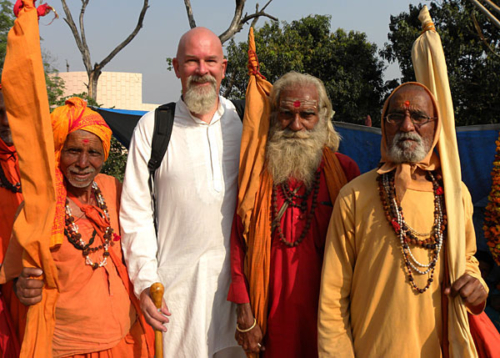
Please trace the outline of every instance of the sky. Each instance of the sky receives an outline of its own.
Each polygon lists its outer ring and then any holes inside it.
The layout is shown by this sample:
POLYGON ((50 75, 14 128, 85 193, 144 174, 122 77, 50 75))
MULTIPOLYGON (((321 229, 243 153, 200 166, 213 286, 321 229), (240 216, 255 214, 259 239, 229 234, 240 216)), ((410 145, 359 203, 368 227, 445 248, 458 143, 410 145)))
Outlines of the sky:
MULTIPOLYGON (((180 82, 172 71, 168 71, 166 58, 175 56, 178 42, 183 33, 189 30, 189 24, 183 0, 149 0, 149 8, 145 16, 143 27, 135 38, 109 63, 104 67, 104 71, 143 73, 143 102, 160 104, 178 100, 180 93, 180 82)), ((331 15, 331 31, 339 28, 367 33, 368 41, 376 44, 379 50, 388 40, 390 16, 409 10, 409 4, 429 3, 429 1, 381 0, 273 0, 265 11, 282 21, 291 22, 312 14, 331 15)), ((84 19, 85 32, 93 63, 100 62, 135 29, 143 0, 90 0, 84 19)), ((50 23, 52 15, 40 19, 40 32, 42 39, 42 48, 51 58, 51 64, 63 73, 68 62, 70 71, 85 71, 81 56, 69 27, 63 19, 65 15, 59 0, 45 0, 58 11, 60 18, 50 23)), ((191 0, 194 15, 197 25, 207 27, 219 35, 227 29, 234 14, 235 0, 191 0)), ((81 1, 67 0, 75 22, 78 23, 81 1)), ((398 77, 400 73, 397 64, 388 65, 385 75, 386 80, 398 77)), ((245 12, 254 13, 257 2, 262 6, 268 0, 246 0, 245 12)), ((246 41, 248 34, 248 24, 235 38, 237 42, 246 41)), ((257 24, 257 28, 270 20, 262 17, 257 24)))

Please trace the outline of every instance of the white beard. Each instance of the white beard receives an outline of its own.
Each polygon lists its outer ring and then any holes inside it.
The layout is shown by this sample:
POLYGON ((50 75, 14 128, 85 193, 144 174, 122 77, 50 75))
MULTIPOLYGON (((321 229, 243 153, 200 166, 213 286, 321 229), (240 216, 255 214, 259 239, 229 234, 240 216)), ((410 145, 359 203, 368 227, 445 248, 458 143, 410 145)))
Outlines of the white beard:
POLYGON ((214 107, 217 99, 216 86, 216 81, 214 77, 208 74, 201 76, 192 75, 188 79, 187 86, 188 88, 183 97, 185 103, 190 112, 197 114, 205 114, 211 111, 214 107), (193 82, 202 83, 208 82, 212 85, 208 86, 200 87, 193 85, 193 82))
POLYGON ((416 133, 411 132, 405 133, 400 133, 396 134, 389 148, 388 155, 390 160, 396 164, 405 163, 417 163, 423 160, 427 154, 430 149, 430 145, 429 140, 424 140, 421 136, 416 133), (400 143, 398 142, 403 139, 411 139, 415 141, 416 145, 415 149, 411 150, 412 143, 404 142, 400 143))
POLYGON ((312 185, 316 172, 322 160, 322 151, 327 139, 327 129, 324 121, 320 120, 316 125, 313 130, 294 132, 288 129, 282 130, 277 122, 271 129, 266 150, 267 167, 273 179, 274 184, 280 184, 285 182, 291 178, 301 181, 308 187, 312 185))

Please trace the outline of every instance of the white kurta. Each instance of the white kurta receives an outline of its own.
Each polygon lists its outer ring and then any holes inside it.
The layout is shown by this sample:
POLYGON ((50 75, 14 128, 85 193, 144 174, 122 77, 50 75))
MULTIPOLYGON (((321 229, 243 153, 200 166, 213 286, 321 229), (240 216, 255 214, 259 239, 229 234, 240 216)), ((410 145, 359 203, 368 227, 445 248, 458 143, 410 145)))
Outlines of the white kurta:
POLYGON ((234 106, 229 100, 220 97, 220 105, 210 124, 206 123, 191 115, 182 100, 177 101, 172 136, 165 156, 155 176, 158 222, 158 240, 155 233, 148 180, 149 175, 147 164, 151 155, 151 143, 154 126, 154 112, 149 112, 139 121, 132 138, 123 187, 120 218, 122 228, 124 256, 136 295, 156 282, 161 282, 165 287, 164 297, 171 313, 168 331, 164 335, 164 357, 212 357, 214 353, 231 346, 237 346, 234 336, 236 321, 236 307, 226 300, 230 282, 230 232, 236 202, 239 153, 242 125, 234 106))

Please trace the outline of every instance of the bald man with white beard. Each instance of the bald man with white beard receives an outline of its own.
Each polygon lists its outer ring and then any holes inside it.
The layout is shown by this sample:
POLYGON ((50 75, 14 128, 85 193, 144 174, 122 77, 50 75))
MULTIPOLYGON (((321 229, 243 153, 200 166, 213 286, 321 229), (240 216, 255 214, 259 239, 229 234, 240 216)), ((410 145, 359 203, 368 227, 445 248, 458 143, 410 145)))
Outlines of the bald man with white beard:
POLYGON ((221 42, 213 32, 204 28, 194 28, 183 35, 180 40, 176 57, 173 61, 174 70, 182 85, 182 95, 176 104, 172 134, 168 149, 154 179, 156 201, 157 233, 155 227, 149 183, 148 161, 151 155, 151 142, 154 126, 154 112, 147 113, 137 125, 131 142, 122 195, 121 222, 123 233, 123 249, 129 273, 148 323, 156 329, 164 331, 164 357, 245 357, 243 350, 237 346, 233 336, 236 319, 236 307, 225 299, 230 282, 229 247, 231 224, 236 202, 239 152, 242 126, 238 113, 230 101, 219 95, 220 85, 225 73, 227 62, 223 55, 221 42), (163 307, 158 312, 149 295, 149 287, 156 282, 161 282, 165 287, 163 307))

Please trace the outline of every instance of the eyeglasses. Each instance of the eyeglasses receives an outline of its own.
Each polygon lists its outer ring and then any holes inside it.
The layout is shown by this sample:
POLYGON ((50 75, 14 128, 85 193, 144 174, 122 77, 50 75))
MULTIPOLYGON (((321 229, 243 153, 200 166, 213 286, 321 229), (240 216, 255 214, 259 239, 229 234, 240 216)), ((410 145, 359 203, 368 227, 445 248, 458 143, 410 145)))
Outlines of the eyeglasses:
MULTIPOLYGON (((421 113, 415 112, 410 112, 409 115, 412 122, 414 126, 420 127, 424 125, 437 119, 437 117, 430 117, 421 113)), ((390 113, 385 118, 387 123, 394 125, 400 125, 405 119, 407 115, 406 113, 390 113)))

